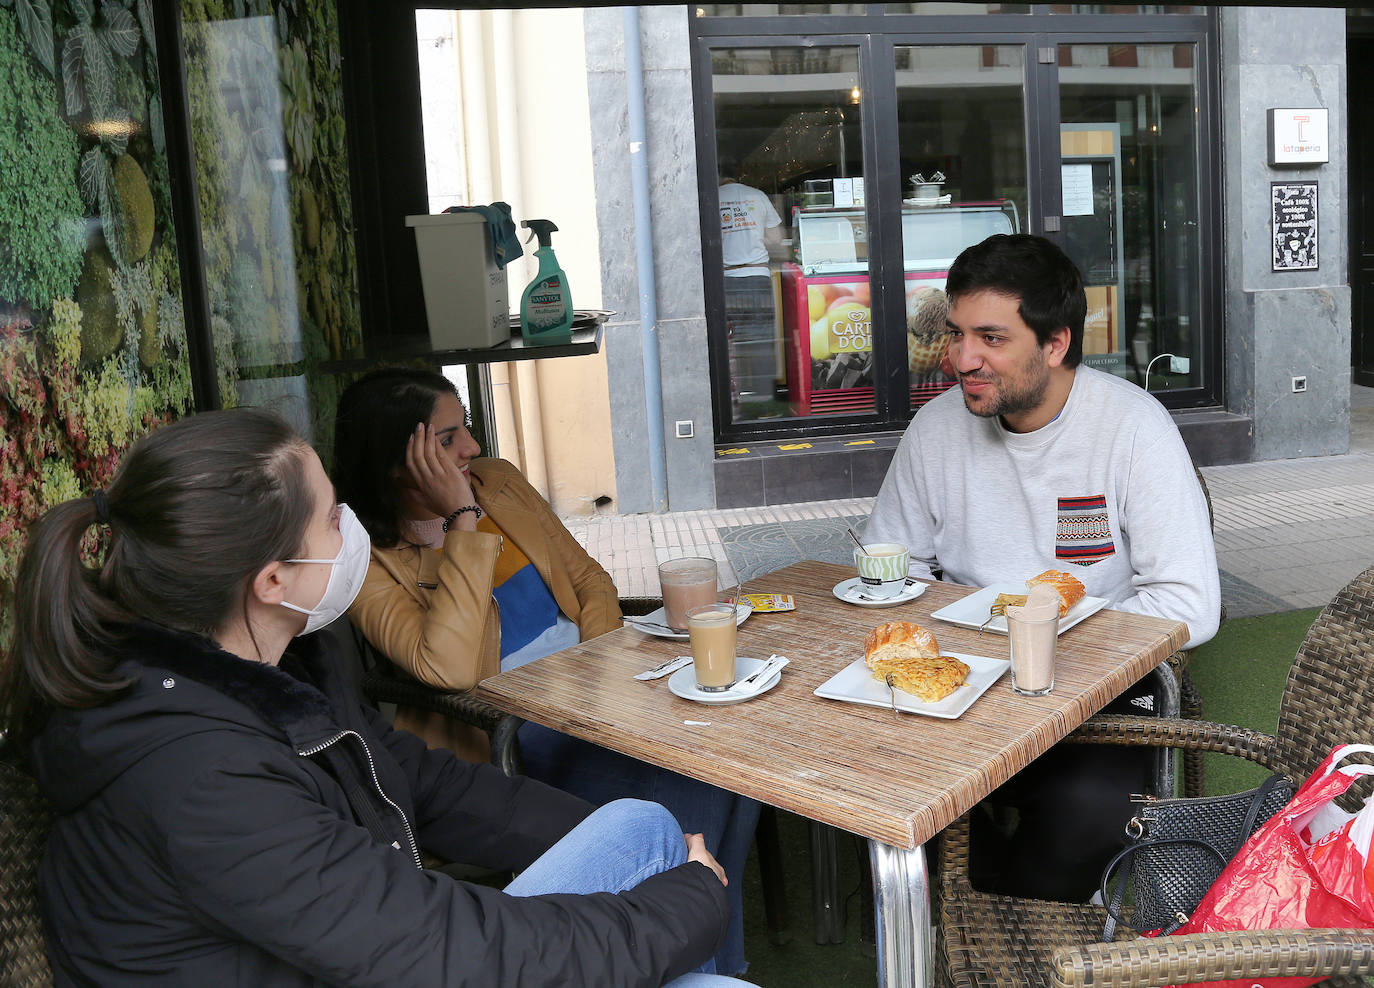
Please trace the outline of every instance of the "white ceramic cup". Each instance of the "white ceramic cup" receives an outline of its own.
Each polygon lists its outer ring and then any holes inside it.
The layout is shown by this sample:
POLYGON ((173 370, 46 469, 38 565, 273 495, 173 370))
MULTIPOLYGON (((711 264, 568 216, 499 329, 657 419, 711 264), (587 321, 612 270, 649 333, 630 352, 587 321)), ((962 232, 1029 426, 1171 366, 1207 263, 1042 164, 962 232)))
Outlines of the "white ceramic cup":
POLYGON ((865 546, 866 552, 856 547, 854 551, 854 559, 861 583, 860 591, 866 596, 879 599, 887 599, 897 596, 904 590, 909 568, 909 551, 907 546, 894 543, 874 543, 865 546))

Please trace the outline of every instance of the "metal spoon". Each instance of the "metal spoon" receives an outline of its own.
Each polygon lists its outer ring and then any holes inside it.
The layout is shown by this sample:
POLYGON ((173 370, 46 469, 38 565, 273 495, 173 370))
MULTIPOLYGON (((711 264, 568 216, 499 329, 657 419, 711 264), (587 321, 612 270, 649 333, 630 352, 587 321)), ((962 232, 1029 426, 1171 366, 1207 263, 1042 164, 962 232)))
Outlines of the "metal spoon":
POLYGON ((686 634, 688 629, 682 628, 675 628, 666 624, 658 622, 644 620, 638 617, 626 616, 622 616, 622 622, 628 624, 633 627, 652 627, 662 629, 677 634, 686 634))
POLYGON ((848 534, 858 547, 866 556, 870 554, 851 527, 846 527, 846 533, 848 534))
POLYGON ((892 712, 895 719, 900 715, 896 704, 895 693, 895 685, 893 673, 887 673, 884 678, 885 683, 889 687, 892 707, 892 712))

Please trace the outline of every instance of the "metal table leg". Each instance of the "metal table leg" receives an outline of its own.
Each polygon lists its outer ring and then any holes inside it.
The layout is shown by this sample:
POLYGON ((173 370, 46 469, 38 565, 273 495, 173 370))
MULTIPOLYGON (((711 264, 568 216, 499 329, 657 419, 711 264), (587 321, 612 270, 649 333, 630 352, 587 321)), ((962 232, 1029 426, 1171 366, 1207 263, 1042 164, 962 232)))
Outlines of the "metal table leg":
POLYGON ((870 839, 869 844, 873 875, 879 988, 897 988, 902 985, 929 988, 934 982, 933 949, 931 931, 929 874, 924 846, 903 850, 870 839))
POLYGON ((838 831, 833 827, 814 821, 809 823, 812 866, 814 942, 818 944, 838 944, 844 942, 845 932, 844 899, 839 889, 838 831))

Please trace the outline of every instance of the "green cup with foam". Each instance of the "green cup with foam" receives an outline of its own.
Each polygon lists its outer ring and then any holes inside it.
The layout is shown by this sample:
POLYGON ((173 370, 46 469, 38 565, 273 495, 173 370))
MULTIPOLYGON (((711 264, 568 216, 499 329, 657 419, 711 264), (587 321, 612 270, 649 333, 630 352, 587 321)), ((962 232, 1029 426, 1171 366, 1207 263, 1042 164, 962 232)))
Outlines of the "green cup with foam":
POLYGON ((894 543, 874 543, 854 550, 854 559, 861 583, 861 592, 866 596, 877 599, 888 599, 899 595, 905 588, 909 564, 909 551, 906 545, 894 543))

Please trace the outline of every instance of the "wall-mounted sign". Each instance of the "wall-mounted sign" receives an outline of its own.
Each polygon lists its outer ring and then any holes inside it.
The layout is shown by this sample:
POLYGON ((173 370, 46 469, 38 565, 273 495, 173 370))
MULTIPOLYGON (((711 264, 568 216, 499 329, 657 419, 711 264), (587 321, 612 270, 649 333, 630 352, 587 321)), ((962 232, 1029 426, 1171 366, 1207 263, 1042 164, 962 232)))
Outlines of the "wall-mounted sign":
POLYGON ((1314 182, 1271 183, 1272 237, 1272 270, 1316 270, 1318 266, 1318 183, 1314 182))
POLYGON ((1326 163, 1329 159, 1328 138, 1328 111, 1324 108, 1292 109, 1268 109, 1269 165, 1326 163))

